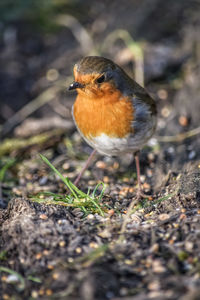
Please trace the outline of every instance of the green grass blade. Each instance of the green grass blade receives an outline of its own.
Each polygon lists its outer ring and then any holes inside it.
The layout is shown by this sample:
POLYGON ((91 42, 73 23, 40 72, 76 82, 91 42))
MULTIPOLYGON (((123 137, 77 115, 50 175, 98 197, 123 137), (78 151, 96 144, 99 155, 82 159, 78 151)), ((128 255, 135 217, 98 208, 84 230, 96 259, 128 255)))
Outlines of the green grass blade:
POLYGON ((49 161, 46 157, 41 154, 39 154, 42 160, 57 174, 63 182, 68 188, 72 193, 76 199, 78 199, 77 195, 69 183, 69 179, 64 177, 49 161))
POLYGON ((12 159, 14 158, 10 159, 9 160, 0 170, 0 182, 3 182, 5 175, 6 171, 12 166, 13 166, 16 161, 16 159, 12 159))
POLYGON ((22 290, 26 289, 25 288, 25 280, 22 275, 21 275, 15 271, 14 271, 11 269, 1 266, 0 267, 0 272, 3 271, 1 272, 5 272, 16 276, 18 279, 20 283, 19 289, 22 290))
POLYGON ((35 277, 30 275, 26 278, 29 280, 37 283, 42 283, 42 281, 39 277, 35 277))
POLYGON ((87 198, 89 196, 87 194, 82 191, 77 187, 68 179, 68 183, 75 192, 76 190, 76 192, 79 196, 83 198, 87 198))
MULTIPOLYGON (((93 205, 97 210, 101 216, 104 216, 104 213, 97 201, 98 198, 102 199, 105 188, 105 187, 103 183, 99 183, 95 188, 95 189, 90 197, 89 192, 88 190, 87 194, 82 191, 71 182, 68 177, 64 177, 50 162, 46 157, 41 154, 40 155, 41 159, 52 169, 54 173, 56 173, 59 177, 64 183, 70 191, 71 191, 72 195, 63 196, 58 194, 50 193, 45 194, 51 196, 55 199, 48 201, 52 203, 60 202, 60 201, 66 204, 67 205, 75 207, 80 207, 86 215, 86 213, 88 213, 86 206, 86 204, 88 208, 93 209, 90 203, 94 204, 93 205), (100 185, 104 186, 103 187, 102 192, 101 190, 100 196, 97 197, 96 194, 97 190, 100 185), (71 198, 73 195, 77 202, 78 203, 72 203, 75 201, 71 198), (83 200, 85 201, 84 205, 82 201, 83 200)), ((36 201, 38 201, 42 202, 44 200, 37 198, 36 201)))
POLYGON ((99 182, 101 183, 97 184, 92 194, 92 197, 95 198, 96 194, 98 188, 102 185, 102 187, 103 187, 101 192, 99 196, 99 199, 101 199, 104 193, 105 189, 105 184, 103 182, 99 182))

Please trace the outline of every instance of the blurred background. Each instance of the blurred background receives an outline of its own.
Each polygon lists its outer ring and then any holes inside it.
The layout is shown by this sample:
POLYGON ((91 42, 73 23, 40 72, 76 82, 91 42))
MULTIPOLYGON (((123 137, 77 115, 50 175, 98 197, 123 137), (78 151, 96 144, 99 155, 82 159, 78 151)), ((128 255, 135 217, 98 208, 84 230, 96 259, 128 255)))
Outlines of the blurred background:
MULTIPOLYGON (((200 6, 199 0, 133 0, 129 1, 47 0, 1 0, 0 5, 0 127, 2 142, 0 149, 0 157, 30 155, 33 144, 41 145, 39 150, 48 149, 61 141, 61 146, 57 147, 54 153, 63 153, 70 150, 70 141, 65 138, 77 139, 77 135, 71 116, 71 107, 75 98, 75 94, 67 92, 67 88, 73 79, 73 65, 81 58, 86 55, 101 55, 112 59, 126 70, 133 79, 144 85, 157 102, 158 110, 158 125, 157 132, 152 145, 156 146, 162 162, 162 168, 167 172, 168 165, 176 169, 182 166, 183 161, 197 160, 199 156, 198 146, 200 146, 199 135, 200 89, 199 81, 200 77, 200 20, 199 16, 200 6), (42 140, 37 140, 37 136, 46 131, 48 138, 42 140), (36 140, 31 140, 30 136, 34 136, 36 140), (65 139, 63 144, 63 134, 65 139)), ((81 142, 84 150, 89 151, 85 143, 81 142)))
POLYGON ((100 0, 0 0, 0 226, 0 273, 0 299, 150 299, 200 299, 199 251, 200 179, 200 0, 100 0), (73 65, 85 55, 100 55, 114 60, 133 78, 147 89, 156 102, 158 110, 158 125, 155 135, 141 153, 141 178, 143 191, 154 196, 148 200, 139 202, 128 216, 128 206, 134 198, 137 188, 135 164, 126 158, 109 158, 97 155, 80 182, 80 189, 98 199, 99 206, 107 213, 103 218, 92 202, 87 200, 82 192, 79 201, 66 192, 66 186, 41 160, 39 153, 43 154, 63 175, 73 181, 79 173, 91 150, 78 133, 71 116, 71 110, 76 94, 66 91, 73 78, 73 65), (105 183, 105 190, 97 197, 102 187, 101 182, 105 183))

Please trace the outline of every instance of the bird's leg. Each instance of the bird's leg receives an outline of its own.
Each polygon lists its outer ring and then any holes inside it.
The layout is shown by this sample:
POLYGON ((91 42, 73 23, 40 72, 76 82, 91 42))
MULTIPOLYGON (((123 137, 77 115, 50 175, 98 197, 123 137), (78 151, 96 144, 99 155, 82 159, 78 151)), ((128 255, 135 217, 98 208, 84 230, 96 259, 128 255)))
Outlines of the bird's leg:
POLYGON ((141 180, 140 175, 140 165, 139 156, 140 152, 138 151, 134 154, 136 166, 137 178, 138 183, 137 198, 138 200, 142 198, 148 198, 152 196, 149 195, 145 195, 142 190, 141 180))
POLYGON ((74 185, 77 185, 83 174, 88 167, 92 159, 96 152, 96 150, 93 150, 86 162, 84 166, 74 182, 74 185))

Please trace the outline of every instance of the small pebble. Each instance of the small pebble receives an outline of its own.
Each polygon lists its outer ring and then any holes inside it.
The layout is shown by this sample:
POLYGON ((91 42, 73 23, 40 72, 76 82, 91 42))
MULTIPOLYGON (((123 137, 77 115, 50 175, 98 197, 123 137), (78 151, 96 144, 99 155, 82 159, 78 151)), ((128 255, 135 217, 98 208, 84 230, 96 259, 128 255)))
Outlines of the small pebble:
POLYGON ((42 255, 42 253, 37 253, 35 256, 35 257, 37 260, 41 259, 42 255))
POLYGON ((143 188, 147 191, 149 191, 151 188, 150 184, 149 184, 145 182, 144 181, 143 188))
POLYGON ((118 169, 119 167, 119 163, 118 162, 114 162, 113 167, 114 169, 118 169))
POLYGON ((43 220, 47 220, 48 218, 48 216, 44 214, 42 214, 38 217, 43 220))
POLYGON ((39 180, 39 185, 45 185, 47 183, 48 179, 49 178, 45 176, 43 177, 39 180))
POLYGON ((108 212, 109 216, 113 216, 115 212, 114 209, 112 209, 108 210, 108 212))
POLYGON ((54 280, 57 280, 59 277, 59 273, 53 273, 53 275, 52 276, 54 280))
POLYGON ((107 230, 109 229, 106 229, 98 233, 98 237, 99 236, 103 238, 110 238, 111 237, 111 233, 107 230))
POLYGON ((155 160, 155 154, 151 152, 150 153, 149 152, 147 156, 149 161, 151 162, 155 160))
POLYGON ((49 270, 53 270, 54 268, 54 266, 50 264, 48 264, 47 267, 49 270))
POLYGON ((127 177, 125 177, 121 180, 125 183, 129 183, 130 179, 127 177))
POLYGON ((173 154, 175 151, 174 147, 172 146, 171 146, 167 149, 168 153, 173 154))
POLYGON ((161 273, 165 272, 165 270, 164 266, 162 266, 161 262, 158 260, 154 260, 152 263, 152 267, 154 272, 157 273, 161 273))
POLYGON ((104 184, 105 183, 109 183, 110 180, 108 176, 104 176, 103 179, 104 184))
POLYGON ((78 254, 82 253, 82 249, 79 247, 78 246, 75 250, 77 254, 78 254))
POLYGON ((190 160, 194 159, 196 157, 196 153, 193 149, 189 154, 188 157, 190 160))
POLYGON ((165 108, 164 106, 161 110, 161 113, 164 118, 167 118, 170 114, 170 109, 169 108, 165 106, 165 108))
POLYGON ((45 249, 43 252, 43 253, 45 256, 49 255, 50 251, 45 249))
POLYGON ((64 247, 66 244, 66 242, 64 241, 60 241, 59 244, 60 247, 64 247))
POLYGON ((133 263, 133 261, 129 259, 125 259, 124 263, 127 265, 132 265, 133 263))
POLYGON ((158 299, 162 299, 162 295, 161 291, 151 291, 148 295, 149 298, 152 299, 156 299, 154 298, 158 299))
POLYGON ((151 252, 156 253, 159 251, 159 245, 160 244, 156 243, 152 245, 150 249, 151 252))
POLYGON ((168 96, 168 94, 167 90, 163 89, 159 89, 161 90, 158 90, 157 94, 160 99, 162 100, 166 100, 168 96))
POLYGON ((93 214, 89 214, 87 217, 88 220, 93 220, 94 219, 94 215, 93 214))
POLYGON ((70 168, 70 164, 67 162, 65 162, 62 167, 64 170, 68 170, 70 168))
POLYGON ((69 257, 68 260, 69 263, 73 263, 74 261, 75 260, 71 257, 69 257))
POLYGON ((170 239, 169 242, 170 245, 173 245, 174 244, 174 240, 172 239, 170 239))
POLYGON ((186 215, 182 213, 179 218, 181 220, 186 219, 188 217, 186 215))
POLYGON ((31 296, 34 298, 38 298, 38 292, 34 290, 31 292, 31 296))
POLYGON ((51 289, 47 289, 46 291, 46 295, 49 296, 51 296, 53 293, 51 289))
POLYGON ((97 249, 99 247, 97 243, 93 242, 90 242, 89 245, 90 248, 97 249))
POLYGON ((9 275, 8 274, 6 281, 8 283, 15 283, 19 281, 19 277, 17 275, 13 274, 9 275))
POLYGON ((146 174, 147 172, 147 177, 150 178, 152 177, 153 173, 154 172, 150 169, 147 169, 146 174))
POLYGON ((46 74, 46 76, 47 80, 52 82, 53 81, 57 80, 59 76, 59 74, 58 70, 57 70, 53 68, 51 69, 49 69, 46 74))
POLYGON ((178 122, 179 120, 179 124, 183 127, 186 127, 188 124, 188 118, 185 116, 180 116, 178 122))
POLYGON ((159 281, 154 281, 148 284, 148 289, 151 290, 159 290, 160 289, 160 285, 159 281))
POLYGON ((7 280, 7 276, 3 275, 2 277, 1 275, 1 281, 6 282, 7 280))
POLYGON ((94 180, 89 180, 88 183, 88 185, 92 186, 96 185, 96 181, 94 180))
POLYGON ((15 187, 14 186, 13 190, 12 190, 15 195, 20 196, 22 195, 23 191, 15 187))
POLYGON ((132 221, 134 221, 134 223, 139 224, 143 221, 141 219, 138 215, 134 214, 130 214, 132 215, 130 216, 132 221))
POLYGON ((121 296, 125 296, 128 295, 128 291, 129 292, 127 288, 123 287, 120 289, 120 294, 121 296))
POLYGON ((96 163, 96 167, 101 169, 105 169, 107 166, 105 162, 101 161, 97 161, 96 163))
POLYGON ((173 227, 175 228, 179 228, 179 224, 177 223, 173 223, 173 227))
POLYGON ((189 252, 191 252, 193 248, 194 244, 192 242, 188 241, 186 241, 185 244, 185 249, 189 252))
POLYGON ((73 211, 72 211, 75 216, 79 218, 83 217, 84 213, 82 212, 80 208, 74 208, 73 211))
POLYGON ((165 213, 159 215, 159 220, 164 221, 169 219, 169 215, 165 213))
POLYGON ((39 295, 42 295, 40 296, 44 295, 45 292, 44 289, 40 289, 39 291, 39 295))

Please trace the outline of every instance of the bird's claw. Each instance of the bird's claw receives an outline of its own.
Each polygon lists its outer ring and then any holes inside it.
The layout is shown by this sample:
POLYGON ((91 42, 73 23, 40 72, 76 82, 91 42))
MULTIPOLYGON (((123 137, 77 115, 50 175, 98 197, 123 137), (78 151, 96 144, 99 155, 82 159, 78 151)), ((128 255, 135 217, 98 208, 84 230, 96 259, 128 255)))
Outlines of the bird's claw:
POLYGON ((136 196, 137 201, 141 201, 139 200, 144 199, 152 200, 153 198, 153 196, 152 195, 148 195, 144 193, 143 192, 142 190, 138 190, 136 196))

